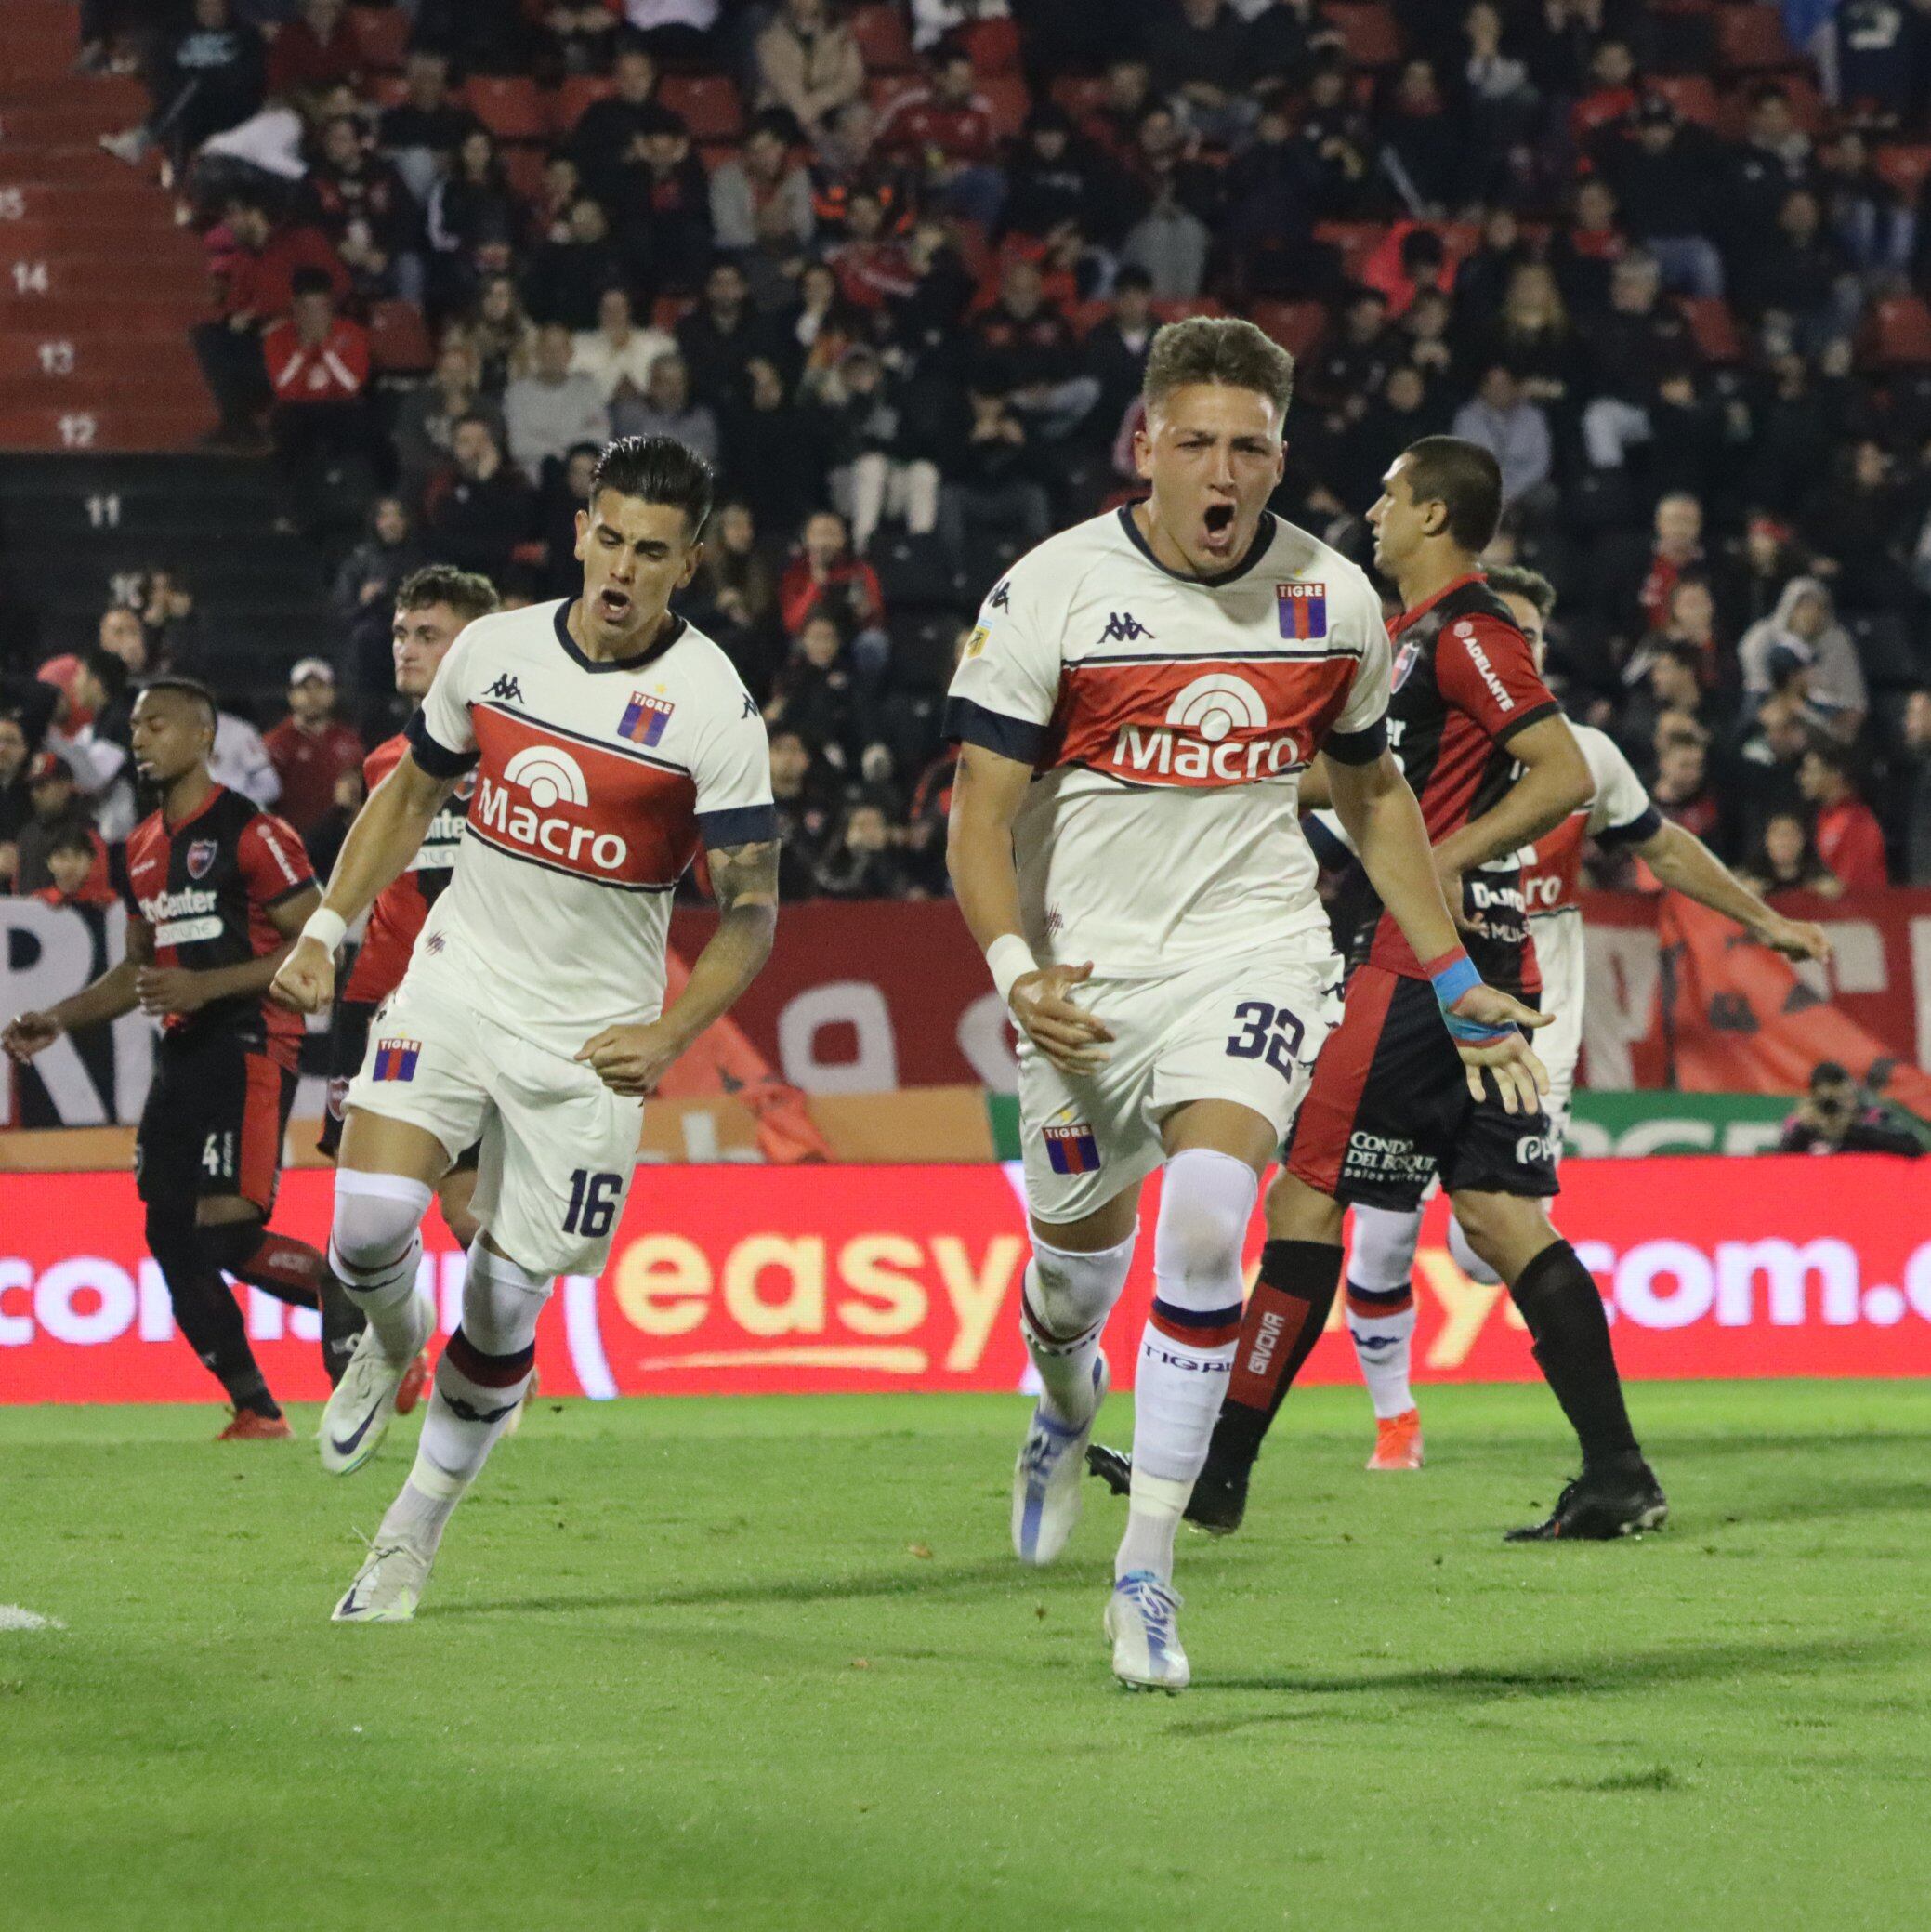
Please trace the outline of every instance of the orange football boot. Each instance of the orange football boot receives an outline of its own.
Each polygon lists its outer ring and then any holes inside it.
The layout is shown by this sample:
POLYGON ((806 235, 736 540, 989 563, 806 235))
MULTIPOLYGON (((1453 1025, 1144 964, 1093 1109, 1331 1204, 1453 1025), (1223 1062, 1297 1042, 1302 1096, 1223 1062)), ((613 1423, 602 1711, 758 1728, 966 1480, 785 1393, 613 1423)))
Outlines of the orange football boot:
POLYGON ((417 1405, 429 1383, 433 1371, 429 1351, 426 1347, 410 1364, 398 1387, 394 1406, 395 1414, 408 1414, 417 1405))
POLYGON ((1411 1409, 1394 1417, 1377 1418, 1375 1449, 1365 1465, 1370 1471, 1401 1471, 1420 1469, 1424 1464, 1424 1442, 1418 1409, 1411 1409))
POLYGON ((214 1439, 219 1442, 256 1440, 292 1439, 293 1430, 285 1416, 268 1417, 253 1410, 236 1410, 227 1426, 214 1439))

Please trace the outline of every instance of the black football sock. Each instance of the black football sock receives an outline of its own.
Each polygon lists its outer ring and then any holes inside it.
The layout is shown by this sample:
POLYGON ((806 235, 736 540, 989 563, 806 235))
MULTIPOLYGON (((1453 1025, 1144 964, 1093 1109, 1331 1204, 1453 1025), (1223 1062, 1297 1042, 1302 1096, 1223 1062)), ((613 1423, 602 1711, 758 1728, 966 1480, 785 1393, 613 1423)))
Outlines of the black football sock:
POLYGON ((1231 1374, 1210 1452, 1210 1461, 1219 1465, 1251 1463, 1298 1373, 1322 1332, 1339 1286, 1344 1251, 1339 1244, 1270 1239, 1263 1247, 1258 1278, 1245 1307, 1231 1374))
POLYGON ((1580 1440, 1585 1466, 1640 1454, 1625 1406, 1601 1296, 1595 1281, 1567 1242, 1559 1239, 1535 1255, 1510 1288, 1529 1329, 1537 1363, 1580 1440))
POLYGON ((199 1230, 204 1251, 228 1274, 291 1306, 316 1308, 319 1305, 318 1282, 326 1266, 321 1252, 307 1243, 267 1230, 260 1220, 252 1219, 205 1226, 199 1230))
POLYGON ((216 1263, 203 1249, 201 1229, 186 1217, 157 1216, 151 1210, 148 1217, 148 1244, 166 1281, 177 1327, 239 1410, 246 1409, 272 1418, 281 1414, 251 1350, 243 1314, 216 1263))
POLYGON ((338 1385, 368 1324, 366 1315, 326 1265, 318 1281, 322 1317, 322 1350, 323 1364, 333 1387, 338 1385))

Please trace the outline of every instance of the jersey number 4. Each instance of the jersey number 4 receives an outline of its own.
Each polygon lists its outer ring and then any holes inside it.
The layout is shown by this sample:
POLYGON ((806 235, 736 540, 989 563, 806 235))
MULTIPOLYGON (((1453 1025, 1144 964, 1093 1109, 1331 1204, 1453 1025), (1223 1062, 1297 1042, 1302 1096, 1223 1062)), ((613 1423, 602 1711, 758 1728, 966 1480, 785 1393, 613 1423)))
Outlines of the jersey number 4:
POLYGON ((1296 1068, 1296 1054, 1305 1035, 1302 1021, 1289 1008, 1277 1008, 1269 1003, 1255 1000, 1240 1003, 1234 1009, 1234 1018, 1242 1023, 1243 1031, 1228 1040, 1227 1052, 1231 1057, 1251 1059, 1264 1059, 1285 1079, 1293 1080, 1296 1068))
POLYGON ((621 1193, 623 1176, 612 1173, 593 1174, 580 1168, 572 1173, 571 1197, 563 1225, 563 1231, 597 1239, 606 1235, 611 1228, 621 1193))

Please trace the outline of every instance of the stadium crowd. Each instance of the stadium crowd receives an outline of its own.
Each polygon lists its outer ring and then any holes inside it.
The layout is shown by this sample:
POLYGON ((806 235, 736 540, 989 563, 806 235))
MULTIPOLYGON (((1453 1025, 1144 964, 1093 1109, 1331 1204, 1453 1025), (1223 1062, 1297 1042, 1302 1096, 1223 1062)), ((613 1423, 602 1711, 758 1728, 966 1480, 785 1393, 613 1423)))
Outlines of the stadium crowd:
MULTIPOLYGON (((194 0, 173 10, 89 0, 87 60, 144 74, 153 113, 108 143, 127 163, 157 170, 204 234, 217 302, 194 340, 228 445, 270 458, 282 518, 331 559, 339 651, 298 664, 272 720, 236 691, 217 755, 223 776, 290 817, 325 865, 358 800, 360 748, 396 728, 387 661, 391 591, 429 559, 487 572, 512 602, 570 594, 573 524, 597 445, 613 433, 671 432, 716 460, 721 493, 702 570, 680 607, 729 651, 766 708, 790 898, 941 893, 950 759, 936 732, 939 699, 971 612, 1014 555, 1056 528, 1135 494, 1131 433, 1149 335, 1163 319, 1200 311, 1248 314, 1301 359, 1278 509, 1362 560, 1380 472, 1417 435, 1451 429, 1495 451, 1509 501, 1496 556, 1538 567, 1560 588, 1551 666, 1575 714, 1614 732, 1665 809, 1768 887, 1931 884, 1931 531, 1930 10, 1894 0, 1789 7, 1798 56, 1775 8, 1727 0, 1478 0, 1465 7, 1292 0, 912 0, 909 6, 712 0, 194 0)), ((158 666, 197 667, 191 545, 102 612, 98 648, 9 678, 0 725, 0 877, 15 890, 98 895, 134 811, 125 758, 129 681, 158 666)))

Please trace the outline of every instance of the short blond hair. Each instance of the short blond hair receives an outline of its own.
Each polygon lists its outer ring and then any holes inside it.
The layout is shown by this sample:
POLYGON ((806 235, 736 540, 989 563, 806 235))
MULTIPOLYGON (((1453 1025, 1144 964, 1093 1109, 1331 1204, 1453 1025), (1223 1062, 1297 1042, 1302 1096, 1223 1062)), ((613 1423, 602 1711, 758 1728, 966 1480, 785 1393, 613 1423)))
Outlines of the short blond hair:
POLYGON ((1252 322, 1237 318, 1195 317, 1163 325, 1154 335, 1141 390, 1148 414, 1152 414, 1175 389, 1193 385, 1217 384, 1252 390, 1268 398, 1276 413, 1284 416, 1292 399, 1294 370, 1294 357, 1252 322))

